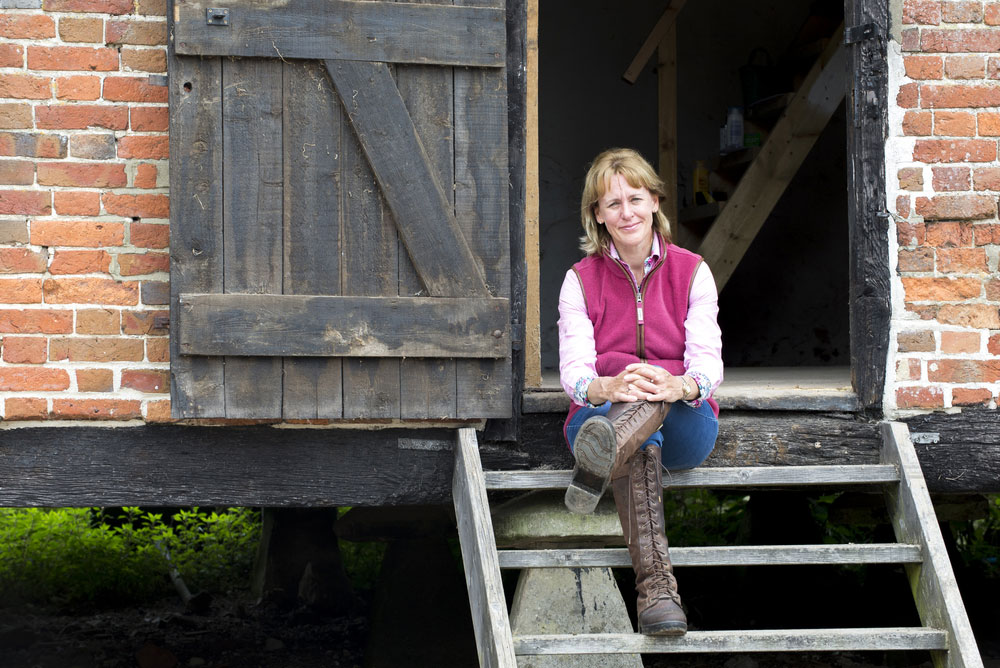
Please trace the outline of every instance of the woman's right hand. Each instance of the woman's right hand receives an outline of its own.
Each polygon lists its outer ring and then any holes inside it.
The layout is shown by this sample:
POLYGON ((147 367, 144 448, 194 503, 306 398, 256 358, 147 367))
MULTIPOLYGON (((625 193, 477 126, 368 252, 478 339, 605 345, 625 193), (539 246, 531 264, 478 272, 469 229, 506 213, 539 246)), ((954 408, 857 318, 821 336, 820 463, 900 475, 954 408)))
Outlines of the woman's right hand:
POLYGON ((628 371, 624 370, 615 377, 599 377, 592 381, 588 388, 588 399, 592 405, 600 405, 609 400, 614 403, 629 402, 634 402, 640 399, 631 391, 629 383, 625 382, 624 378, 628 371))

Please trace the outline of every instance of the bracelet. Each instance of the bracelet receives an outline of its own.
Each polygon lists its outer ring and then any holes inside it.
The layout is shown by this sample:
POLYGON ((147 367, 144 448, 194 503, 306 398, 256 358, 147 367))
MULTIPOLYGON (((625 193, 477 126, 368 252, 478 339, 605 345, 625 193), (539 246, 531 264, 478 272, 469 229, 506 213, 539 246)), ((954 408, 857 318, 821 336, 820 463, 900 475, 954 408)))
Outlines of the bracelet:
POLYGON ((682 395, 681 400, 687 400, 687 398, 691 393, 691 387, 686 377, 681 375, 682 395))

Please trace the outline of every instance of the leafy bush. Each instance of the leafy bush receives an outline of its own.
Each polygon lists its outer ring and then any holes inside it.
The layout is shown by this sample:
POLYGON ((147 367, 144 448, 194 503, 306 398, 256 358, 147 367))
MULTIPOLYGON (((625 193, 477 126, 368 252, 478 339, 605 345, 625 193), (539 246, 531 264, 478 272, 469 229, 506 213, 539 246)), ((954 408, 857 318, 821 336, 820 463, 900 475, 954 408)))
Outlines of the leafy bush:
POLYGON ((952 532, 965 565, 979 571, 988 578, 1000 579, 1000 495, 987 495, 989 511, 987 517, 971 521, 951 523, 952 532))

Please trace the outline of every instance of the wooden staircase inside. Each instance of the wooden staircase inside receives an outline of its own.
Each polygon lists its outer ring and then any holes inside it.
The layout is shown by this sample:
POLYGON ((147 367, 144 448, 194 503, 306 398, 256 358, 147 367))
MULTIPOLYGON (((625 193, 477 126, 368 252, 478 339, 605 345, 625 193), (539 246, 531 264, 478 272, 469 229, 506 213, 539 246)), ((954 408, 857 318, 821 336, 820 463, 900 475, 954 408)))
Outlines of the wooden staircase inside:
POLYGON ((453 496, 481 667, 516 667, 518 656, 539 655, 862 651, 929 650, 935 666, 974 668, 983 666, 948 557, 921 470, 906 425, 888 422, 881 425, 882 445, 880 465, 703 468, 671 473, 668 484, 673 488, 721 488, 881 486, 897 542, 888 544, 692 547, 670 549, 674 566, 731 566, 901 563, 905 566, 922 626, 912 627, 751 630, 692 630, 680 638, 651 637, 632 633, 512 635, 500 574, 503 568, 541 568, 632 567, 626 548, 497 550, 488 496, 489 491, 565 490, 571 471, 482 471, 474 429, 459 430, 456 443, 453 496))

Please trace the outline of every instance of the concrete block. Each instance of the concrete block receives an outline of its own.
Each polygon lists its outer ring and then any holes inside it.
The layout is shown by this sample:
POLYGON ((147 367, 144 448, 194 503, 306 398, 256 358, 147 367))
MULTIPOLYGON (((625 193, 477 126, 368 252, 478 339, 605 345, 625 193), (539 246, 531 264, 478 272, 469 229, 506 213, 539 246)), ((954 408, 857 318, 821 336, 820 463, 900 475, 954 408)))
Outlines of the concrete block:
POLYGON ((523 548, 556 545, 563 547, 601 547, 611 545, 624 545, 621 528, 611 493, 605 494, 592 515, 582 515, 568 512, 563 502, 563 492, 540 491, 526 494, 496 508, 491 515, 498 546, 523 548))
MULTIPOLYGON (((540 568, 522 570, 517 586, 510 616, 513 635, 583 633, 634 633, 626 607, 611 570, 607 568, 540 568)), ((518 668, 643 668, 639 654, 618 655, 519 656, 518 668)))

